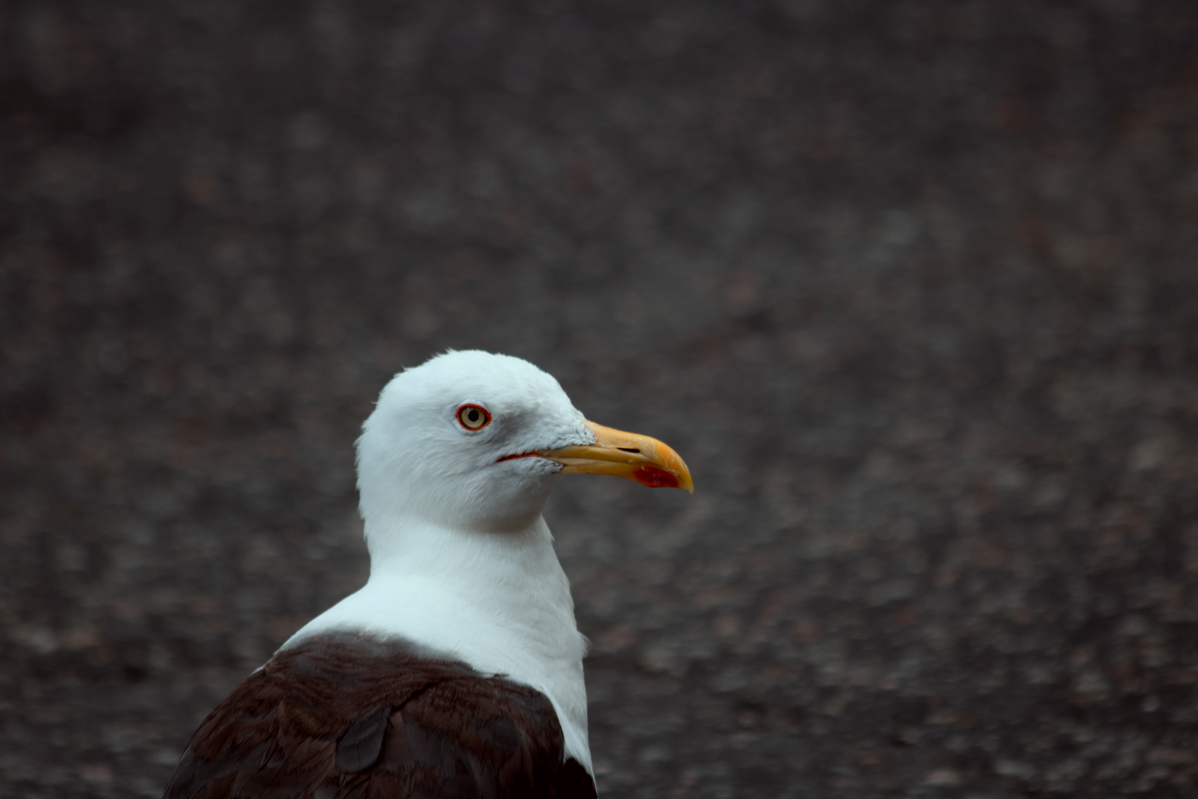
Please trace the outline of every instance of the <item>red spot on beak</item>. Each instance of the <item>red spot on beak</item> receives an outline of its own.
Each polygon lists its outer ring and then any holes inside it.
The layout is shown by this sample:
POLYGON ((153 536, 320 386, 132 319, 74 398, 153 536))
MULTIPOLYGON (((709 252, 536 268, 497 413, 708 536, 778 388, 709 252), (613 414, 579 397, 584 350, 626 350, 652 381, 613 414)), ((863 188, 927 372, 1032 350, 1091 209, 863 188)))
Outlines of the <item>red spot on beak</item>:
POLYGON ((633 477, 638 483, 651 488, 660 487, 679 488, 679 479, 673 474, 660 468, 650 465, 642 465, 635 470, 633 477))

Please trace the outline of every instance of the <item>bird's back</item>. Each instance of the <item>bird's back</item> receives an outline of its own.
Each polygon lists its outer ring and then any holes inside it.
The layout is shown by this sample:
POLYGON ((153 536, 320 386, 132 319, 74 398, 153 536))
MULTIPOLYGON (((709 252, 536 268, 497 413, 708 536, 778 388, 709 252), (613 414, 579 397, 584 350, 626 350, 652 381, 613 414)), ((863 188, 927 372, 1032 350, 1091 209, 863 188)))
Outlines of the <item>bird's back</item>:
POLYGON ((196 731, 164 795, 169 799, 188 797, 433 797, 596 797, 593 779, 575 759, 564 760, 563 732, 552 704, 541 692, 499 677, 485 677, 464 664, 431 658, 403 641, 387 641, 346 633, 317 636, 283 651, 235 688, 196 731))

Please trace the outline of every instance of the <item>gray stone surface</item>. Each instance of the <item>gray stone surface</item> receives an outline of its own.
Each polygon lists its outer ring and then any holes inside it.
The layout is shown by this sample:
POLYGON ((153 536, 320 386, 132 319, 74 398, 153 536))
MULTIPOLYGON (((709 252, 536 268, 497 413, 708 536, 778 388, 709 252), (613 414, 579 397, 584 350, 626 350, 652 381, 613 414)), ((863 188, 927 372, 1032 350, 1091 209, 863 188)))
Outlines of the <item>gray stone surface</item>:
POLYGON ((389 375, 447 347, 477 347, 524 356, 556 375, 590 418, 668 440, 693 466, 695 497, 606 479, 563 479, 549 515, 594 653, 587 666, 600 792, 609 797, 956 797, 1193 795, 1198 766, 1198 267, 1198 7, 1189 1, 1001 2, 502 3, 12 2, 0 7, 0 796, 157 796, 201 716, 297 626, 363 582, 366 566, 353 490, 352 440, 389 375))

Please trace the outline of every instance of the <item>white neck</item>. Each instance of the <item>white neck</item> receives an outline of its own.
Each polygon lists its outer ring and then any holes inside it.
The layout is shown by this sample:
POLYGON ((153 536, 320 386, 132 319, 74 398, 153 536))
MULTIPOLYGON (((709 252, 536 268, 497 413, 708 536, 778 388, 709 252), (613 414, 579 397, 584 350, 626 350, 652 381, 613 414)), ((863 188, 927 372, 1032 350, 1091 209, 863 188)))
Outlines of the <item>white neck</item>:
POLYGON ((371 575, 365 586, 307 624, 285 644, 284 648, 312 635, 333 630, 353 629, 384 637, 399 636, 462 661, 484 674, 501 674, 543 692, 553 702, 565 735, 566 757, 574 757, 591 773, 582 660, 587 646, 576 625, 568 581, 553 550, 551 533, 541 517, 525 530, 490 533, 450 529, 426 521, 390 519, 380 523, 367 522, 366 535, 371 553, 371 575))

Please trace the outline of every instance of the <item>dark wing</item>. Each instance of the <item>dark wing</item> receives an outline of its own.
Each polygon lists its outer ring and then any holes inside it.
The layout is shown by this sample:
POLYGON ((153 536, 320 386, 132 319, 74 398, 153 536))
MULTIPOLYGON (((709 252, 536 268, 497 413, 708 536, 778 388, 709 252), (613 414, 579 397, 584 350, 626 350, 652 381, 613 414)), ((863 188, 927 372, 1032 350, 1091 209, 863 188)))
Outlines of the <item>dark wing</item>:
POLYGON ((539 692, 501 678, 485 677, 462 664, 420 656, 413 648, 351 635, 318 638, 277 654, 265 667, 242 682, 208 717, 194 735, 166 791, 166 799, 243 797, 247 799, 429 797, 495 799, 510 797, 554 799, 596 797, 592 777, 573 759, 563 763, 564 740, 553 705, 539 692))

